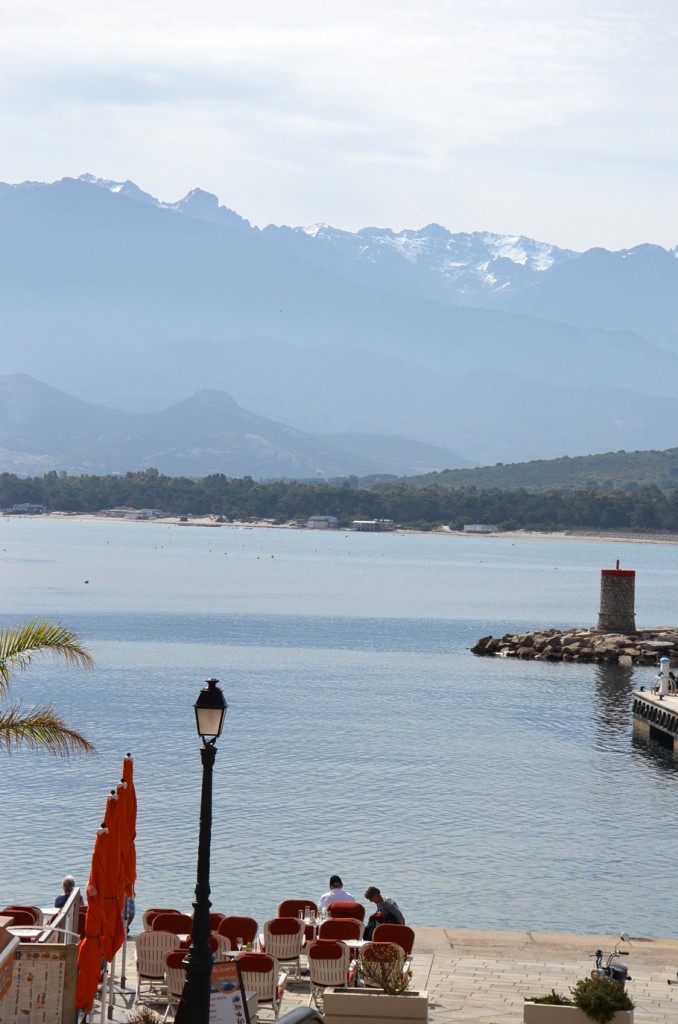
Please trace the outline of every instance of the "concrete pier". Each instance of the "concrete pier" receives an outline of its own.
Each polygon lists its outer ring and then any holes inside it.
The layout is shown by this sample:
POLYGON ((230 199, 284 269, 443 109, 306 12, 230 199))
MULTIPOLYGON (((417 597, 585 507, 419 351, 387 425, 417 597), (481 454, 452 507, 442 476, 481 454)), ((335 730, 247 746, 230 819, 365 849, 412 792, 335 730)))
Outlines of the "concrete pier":
POLYGON ((661 695, 659 692, 633 691, 633 725, 634 731, 678 753, 678 694, 661 695))

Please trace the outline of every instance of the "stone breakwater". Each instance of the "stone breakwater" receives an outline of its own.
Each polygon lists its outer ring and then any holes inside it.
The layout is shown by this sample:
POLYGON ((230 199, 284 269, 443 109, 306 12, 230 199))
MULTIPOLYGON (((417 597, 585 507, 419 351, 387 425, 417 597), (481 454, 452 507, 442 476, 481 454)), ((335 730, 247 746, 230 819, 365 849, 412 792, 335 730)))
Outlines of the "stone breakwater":
POLYGON ((566 630, 548 629, 525 633, 508 633, 498 639, 491 636, 482 637, 470 650, 475 655, 509 657, 533 660, 540 660, 651 665, 658 665, 660 657, 668 656, 672 665, 678 664, 678 628, 661 627, 656 629, 643 629, 630 633, 609 633, 590 628, 578 628, 566 630))

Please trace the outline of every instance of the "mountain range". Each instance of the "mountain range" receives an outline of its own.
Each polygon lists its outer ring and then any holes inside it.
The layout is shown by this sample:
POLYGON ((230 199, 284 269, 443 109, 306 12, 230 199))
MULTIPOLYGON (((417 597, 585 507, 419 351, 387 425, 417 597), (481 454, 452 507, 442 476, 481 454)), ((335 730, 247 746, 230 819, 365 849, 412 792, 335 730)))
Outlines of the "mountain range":
POLYGON ((143 413, 126 412, 83 401, 24 375, 0 376, 0 468, 4 471, 35 476, 54 470, 102 475, 152 467, 170 476, 206 476, 219 470, 229 476, 252 476, 258 479, 299 478, 316 480, 330 477, 402 475, 427 472, 430 466, 462 465, 466 462, 453 452, 405 438, 346 434, 311 435, 244 410, 225 392, 204 390, 162 411, 143 413))
POLYGON ((255 227, 200 188, 173 204, 160 202, 130 182, 118 183, 87 176, 50 183, 0 184, 0 339, 4 394, 14 386, 35 426, 30 442, 3 417, 0 468, 33 462, 73 471, 127 470, 153 464, 165 472, 306 476, 376 473, 407 473, 625 449, 673 447, 678 426, 678 252, 647 244, 615 253, 596 248, 582 254, 518 236, 452 233, 435 224, 412 232, 370 228, 353 233, 330 228, 255 227), (46 411, 59 405, 67 430, 58 430, 46 411))

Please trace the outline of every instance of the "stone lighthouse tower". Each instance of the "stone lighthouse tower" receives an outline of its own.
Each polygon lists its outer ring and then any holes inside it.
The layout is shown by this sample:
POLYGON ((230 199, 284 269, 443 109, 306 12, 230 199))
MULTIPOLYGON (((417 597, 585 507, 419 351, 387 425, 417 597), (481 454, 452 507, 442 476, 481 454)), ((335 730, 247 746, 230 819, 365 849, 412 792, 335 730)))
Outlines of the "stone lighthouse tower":
POLYGON ((600 609, 598 618, 597 629, 604 632, 632 633, 636 632, 635 617, 635 570, 620 570, 620 562, 617 560, 615 569, 601 569, 600 609))

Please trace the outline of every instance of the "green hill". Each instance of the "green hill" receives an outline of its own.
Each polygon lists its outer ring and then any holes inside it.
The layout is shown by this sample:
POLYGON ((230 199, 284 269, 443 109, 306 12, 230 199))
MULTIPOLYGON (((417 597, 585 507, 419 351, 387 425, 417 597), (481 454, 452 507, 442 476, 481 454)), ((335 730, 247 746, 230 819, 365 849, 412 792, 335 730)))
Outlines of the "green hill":
POLYGON ((541 460, 511 464, 498 463, 492 466, 469 469, 445 470, 411 478, 405 481, 415 486, 435 485, 452 489, 467 487, 508 490, 524 489, 529 491, 586 489, 595 490, 620 490, 632 492, 645 485, 654 485, 665 491, 678 488, 678 447, 661 451, 622 451, 578 457, 563 457, 551 460, 541 460))

